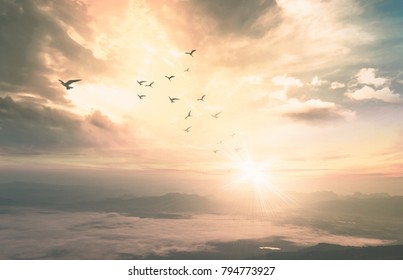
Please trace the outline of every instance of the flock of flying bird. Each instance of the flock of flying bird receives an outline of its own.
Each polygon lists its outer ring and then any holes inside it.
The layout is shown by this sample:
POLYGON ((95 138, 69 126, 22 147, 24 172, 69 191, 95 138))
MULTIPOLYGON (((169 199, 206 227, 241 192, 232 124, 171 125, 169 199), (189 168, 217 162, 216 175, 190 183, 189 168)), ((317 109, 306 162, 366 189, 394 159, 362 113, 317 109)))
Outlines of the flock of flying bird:
MULTIPOLYGON (((67 89, 65 90, 68 90, 73 89, 72 84, 81 81, 81 79, 72 79, 65 82, 61 80, 58 81, 67 89)), ((151 82, 147 84, 144 84, 148 82, 144 80, 137 81, 137 83, 141 86, 143 86, 152 88, 154 83, 155 82, 151 82)), ((175 101, 179 101, 180 99, 176 97, 172 97, 168 96, 169 99, 171 103, 175 103, 175 101)), ((205 102, 204 98, 207 96, 204 94, 199 98, 198 97, 197 101, 205 102)), ((210 116, 214 117, 213 118, 217 119, 222 112, 218 112, 210 116)), ((185 52, 185 54, 187 54, 193 57, 193 55, 196 50, 194 49, 189 52, 185 52)), ((176 76, 172 75, 170 76, 165 76, 169 81, 170 82, 176 76)), ((147 96, 144 94, 137 94, 140 100, 147 96)), ((191 109, 185 118, 186 119, 192 117, 191 113, 191 109)), ((186 132, 190 132, 190 130, 192 126, 190 126, 183 130, 186 132)), ((234 148, 234 150, 238 152, 240 148, 234 148)), ((189 72, 189 68, 183 71, 185 72, 189 72)), ((215 150, 212 152, 216 153, 220 150, 215 150)), ((235 136, 234 132, 231 136, 235 136)), ((220 144, 223 142, 221 141, 218 143, 220 144)))

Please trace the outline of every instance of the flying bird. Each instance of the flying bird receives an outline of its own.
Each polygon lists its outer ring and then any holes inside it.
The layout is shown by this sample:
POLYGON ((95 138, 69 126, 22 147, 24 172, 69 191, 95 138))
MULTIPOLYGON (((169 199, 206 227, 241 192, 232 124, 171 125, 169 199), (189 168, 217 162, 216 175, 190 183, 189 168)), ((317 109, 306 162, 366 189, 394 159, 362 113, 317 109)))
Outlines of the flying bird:
POLYGON ((137 79, 137 82, 140 86, 147 81, 138 81, 137 79))
POLYGON ((152 88, 152 86, 154 83, 155 82, 151 82, 150 84, 144 86, 146 87, 147 87, 147 86, 152 88))
POLYGON ((61 81, 63 80, 59 80, 60 83, 68 90, 73 88, 74 87, 69 86, 73 83, 81 81, 81 79, 76 79, 72 80, 69 80, 66 82, 61 81))
POLYGON ((189 72, 189 68, 185 69, 187 70, 184 70, 184 72, 189 72))
POLYGON ((190 125, 189 128, 188 126, 185 130, 184 128, 184 131, 189 132, 189 131, 191 127, 190 125))
POLYGON ((170 81, 172 81, 170 80, 176 76, 171 75, 173 76, 164 76, 170 81))
POLYGON ((213 117, 217 119, 220 113, 221 115, 221 112, 220 112, 217 113, 213 115, 210 115, 213 117))
POLYGON ((185 52, 185 54, 187 54, 193 57, 193 53, 197 50, 194 49, 193 50, 189 52, 185 52))
POLYGON ((204 97, 207 95, 202 95, 202 97, 197 99, 199 101, 204 101, 204 97))
POLYGON ((145 95, 141 95, 137 94, 140 99, 142 99, 147 96, 145 95))
POLYGON ((188 115, 184 118, 187 119, 189 117, 191 117, 191 109, 188 113, 188 115))
POLYGON ((220 150, 213 150, 214 153, 216 153, 220 150))
POLYGON ((171 102, 172 103, 173 103, 178 100, 181 100, 179 98, 175 98, 175 97, 172 98, 168 96, 171 102))

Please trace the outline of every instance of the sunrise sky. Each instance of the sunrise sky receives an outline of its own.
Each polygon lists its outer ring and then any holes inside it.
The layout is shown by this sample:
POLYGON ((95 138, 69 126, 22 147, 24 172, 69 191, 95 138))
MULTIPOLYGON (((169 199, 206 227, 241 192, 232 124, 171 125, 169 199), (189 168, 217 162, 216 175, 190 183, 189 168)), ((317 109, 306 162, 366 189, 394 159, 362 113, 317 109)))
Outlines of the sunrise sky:
POLYGON ((249 0, 211 0, 33 1, 2 0, 0 4, 0 178, 1 182, 20 180, 52 182, 121 184, 146 185, 150 188, 181 188, 185 191, 221 186, 244 183, 272 186, 280 190, 329 190, 348 194, 357 191, 403 194, 403 54, 403 4, 399 1, 359 0, 249 0), (67 91, 58 80, 83 79, 67 91), (180 98, 174 103, 170 103, 169 97, 180 98), (141 87, 136 81, 147 80, 141 87), (192 57, 185 53, 195 49, 192 57), (169 81, 165 76, 176 76, 169 81), (153 81, 153 87, 144 87, 153 81), (218 118, 211 117, 220 111, 218 118), (140 100, 138 94, 147 96, 140 100), (197 100, 204 94, 204 101, 197 100), (192 116, 185 119, 190 110, 192 116))

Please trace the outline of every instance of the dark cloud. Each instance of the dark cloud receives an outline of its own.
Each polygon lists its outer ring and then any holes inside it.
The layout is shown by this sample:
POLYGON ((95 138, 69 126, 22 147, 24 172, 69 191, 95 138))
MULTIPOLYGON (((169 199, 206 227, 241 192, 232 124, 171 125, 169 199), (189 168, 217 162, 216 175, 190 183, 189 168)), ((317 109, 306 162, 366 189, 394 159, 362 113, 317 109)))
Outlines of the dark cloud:
POLYGON ((279 106, 273 111, 276 114, 298 121, 306 122, 311 123, 320 123, 337 120, 347 120, 355 118, 355 112, 348 110, 343 109, 338 106, 334 103, 330 102, 326 102, 319 99, 312 99, 305 101, 301 101, 295 98, 290 98, 286 103, 279 106))
POLYGON ((31 102, 18 102, 9 97, 0 98, 0 131, 2 136, 0 139, 1 153, 15 153, 15 149, 19 150, 18 154, 24 154, 29 155, 38 154, 40 150, 47 150, 95 146, 97 147, 120 141, 119 135, 126 133, 100 112, 96 111, 85 119, 66 111, 52 108, 31 102))
MULTIPOLYGON (((228 55, 231 59, 235 54, 238 62, 240 50, 236 46, 228 46, 226 39, 231 38, 243 39, 244 38, 258 38, 262 37, 271 31, 275 31, 282 21, 282 15, 281 10, 275 0, 229 0, 217 1, 213 0, 167 1, 151 0, 148 2, 151 11, 162 25, 166 26, 171 38, 174 38, 177 45, 184 49, 196 48, 203 51, 205 54, 209 52, 216 53, 229 52, 231 48, 236 48, 235 53, 228 55)), ((244 48, 243 53, 249 51, 244 48)))
POLYGON ((69 1, 65 0, 59 1, 50 0, 34 1, 23 0, 19 1, 7 1, 0 2, 0 52, 1 56, 0 75, 0 93, 10 94, 23 92, 39 95, 53 101, 62 102, 68 102, 63 98, 64 90, 52 87, 57 80, 49 80, 49 77, 59 77, 63 79, 77 78, 87 71, 98 72, 104 68, 101 62, 94 57, 91 51, 78 43, 69 36, 68 31, 72 30, 84 38, 91 36, 91 32, 88 26, 89 19, 85 7, 77 1, 69 1))
POLYGON ((87 117, 87 121, 93 125, 97 127, 102 129, 107 130, 111 129, 114 125, 109 119, 107 116, 103 115, 101 111, 96 110, 93 114, 87 117))
POLYGON ((34 147, 38 147, 42 148, 56 146, 62 144, 69 146, 75 145, 78 142, 83 142, 80 138, 81 133, 80 120, 74 115, 64 111, 57 110, 31 103, 18 103, 8 96, 4 98, 0 98, 0 128, 2 132, 2 136, 0 139, 0 145, 4 147, 15 146, 34 147))
POLYGON ((200 13, 212 19, 218 33, 225 35, 232 34, 243 35, 253 37, 259 37, 265 34, 269 30, 277 25, 280 20, 280 10, 275 0, 225 0, 221 1, 211 0, 192 0, 191 2, 193 5, 194 13, 200 13), (270 15, 270 19, 260 21, 263 16, 267 16, 268 12, 270 15))
POLYGON ((309 122, 320 122, 334 120, 341 119, 343 118, 341 114, 337 111, 327 108, 309 108, 304 111, 298 112, 289 112, 284 115, 295 120, 297 120, 309 122))

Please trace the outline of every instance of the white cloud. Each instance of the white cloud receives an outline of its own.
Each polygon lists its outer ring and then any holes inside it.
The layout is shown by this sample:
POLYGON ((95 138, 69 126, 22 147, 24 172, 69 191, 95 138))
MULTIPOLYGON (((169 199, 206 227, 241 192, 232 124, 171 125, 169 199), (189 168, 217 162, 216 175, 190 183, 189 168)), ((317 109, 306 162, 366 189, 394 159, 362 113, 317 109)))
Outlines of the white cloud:
POLYGON ((253 75, 245 76, 243 79, 244 82, 254 85, 260 85, 264 80, 266 76, 265 74, 260 74, 262 75, 253 75))
POLYGON ((325 80, 320 80, 318 76, 315 76, 312 80, 310 84, 313 86, 320 86, 327 83, 329 82, 325 80))
POLYGON ((282 86, 285 88, 287 88, 291 86, 302 87, 303 87, 303 83, 298 79, 293 77, 288 77, 286 74, 273 77, 271 82, 275 85, 282 86))
MULTIPOLYGON (((270 112, 276 115, 284 116, 298 121, 311 122, 315 123, 339 119, 351 120, 355 118, 355 112, 343 109, 335 103, 323 101, 319 99, 312 99, 301 101, 301 94, 298 88, 302 88, 304 84, 297 78, 287 76, 287 74, 272 77, 272 83, 275 85, 284 87, 280 90, 273 91, 269 95, 270 99, 281 102, 269 108, 270 112), (293 88, 298 91, 293 93, 298 95, 298 97, 289 96, 290 87, 295 87, 293 88)), ((317 75, 307 84, 316 87, 329 82, 327 80, 321 80, 317 75)))
POLYGON ((385 85, 388 81, 388 79, 379 77, 377 79, 375 76, 376 69, 372 68, 363 68, 354 76, 357 78, 357 82, 361 84, 372 85, 376 87, 379 87, 385 85))
POLYGON ((270 98, 273 99, 285 102, 287 101, 287 95, 285 90, 279 90, 277 91, 271 92, 269 95, 270 98))
POLYGON ((381 100, 385 102, 394 103, 402 102, 402 97, 398 94, 393 92, 389 87, 385 87, 379 90, 375 90, 374 88, 368 86, 364 86, 364 87, 353 92, 349 92, 345 93, 345 95, 352 99, 357 100, 365 100, 374 99, 381 100))
POLYGON ((332 89, 336 89, 343 88, 345 87, 345 84, 343 83, 338 82, 336 81, 337 82, 332 82, 330 87, 328 88, 332 89))

